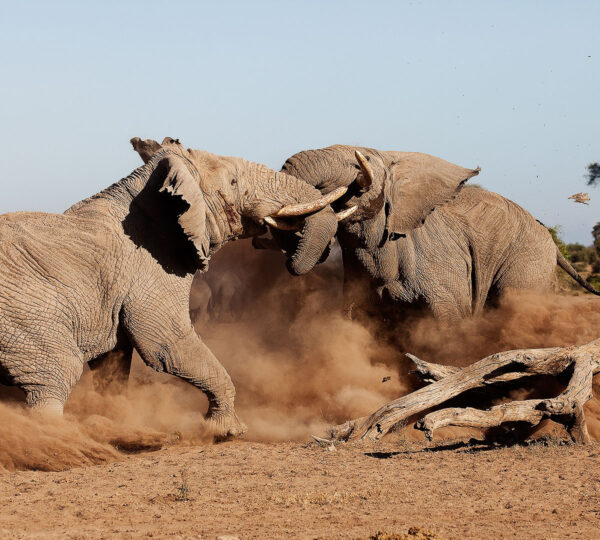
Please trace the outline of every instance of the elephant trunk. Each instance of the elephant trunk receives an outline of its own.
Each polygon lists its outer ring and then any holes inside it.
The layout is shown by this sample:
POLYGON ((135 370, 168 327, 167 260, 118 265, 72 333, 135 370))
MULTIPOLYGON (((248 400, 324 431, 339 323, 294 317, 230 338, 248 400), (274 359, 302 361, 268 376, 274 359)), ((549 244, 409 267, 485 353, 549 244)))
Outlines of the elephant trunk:
POLYGON ((302 236, 295 252, 288 260, 286 264, 289 272, 294 275, 301 275, 310 271, 320 260, 323 254, 328 247, 337 230, 337 218, 331 207, 327 207, 322 210, 306 218, 301 232, 302 236))
POLYGON ((301 237, 295 249, 288 255, 287 268, 293 275, 299 275, 307 273, 318 263, 337 231, 337 217, 329 204, 325 203, 316 206, 310 203, 323 199, 321 192, 303 181, 290 175, 280 172, 276 172, 261 165, 254 164, 257 168, 256 173, 261 180, 257 182, 253 197, 249 197, 250 214, 261 220, 276 215, 278 220, 304 220, 300 233, 301 237))

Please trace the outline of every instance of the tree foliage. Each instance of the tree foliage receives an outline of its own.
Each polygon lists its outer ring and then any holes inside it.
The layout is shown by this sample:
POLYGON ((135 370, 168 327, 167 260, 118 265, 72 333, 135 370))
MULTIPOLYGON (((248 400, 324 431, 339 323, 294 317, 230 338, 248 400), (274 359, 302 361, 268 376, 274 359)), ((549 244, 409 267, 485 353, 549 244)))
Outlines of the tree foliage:
POLYGON ((561 228, 559 224, 554 226, 547 227, 547 228, 551 235, 560 252, 565 258, 569 259, 569 254, 566 245, 562 239, 561 240, 560 234, 561 228))
POLYGON ((585 263, 585 265, 593 265, 598 259, 598 255, 594 246, 585 246, 579 243, 574 243, 565 245, 571 263, 585 263))
POLYGON ((598 254, 600 255, 600 222, 597 222, 594 226, 592 230, 592 235, 594 239, 594 246, 598 254))
POLYGON ((596 163, 590 163, 587 168, 588 171, 587 176, 587 185, 594 186, 600 181, 600 163, 594 162, 596 163))

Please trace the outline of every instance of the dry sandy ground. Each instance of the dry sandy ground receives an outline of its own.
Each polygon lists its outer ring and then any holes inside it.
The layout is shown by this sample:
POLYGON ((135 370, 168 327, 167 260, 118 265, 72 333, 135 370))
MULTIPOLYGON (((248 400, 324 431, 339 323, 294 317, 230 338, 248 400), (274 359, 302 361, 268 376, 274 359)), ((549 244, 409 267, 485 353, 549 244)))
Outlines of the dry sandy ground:
POLYGON ((315 444, 281 443, 267 444, 237 441, 208 446, 172 447, 155 452, 128 456, 119 462, 52 473, 33 471, 0 474, 0 538, 135 538, 215 538, 224 534, 247 538, 367 538, 382 529, 390 533, 405 533, 413 526, 438 533, 432 538, 600 538, 600 444, 585 447, 545 445, 496 449, 461 446, 434 450, 393 438, 376 446, 338 445, 335 451, 315 444))

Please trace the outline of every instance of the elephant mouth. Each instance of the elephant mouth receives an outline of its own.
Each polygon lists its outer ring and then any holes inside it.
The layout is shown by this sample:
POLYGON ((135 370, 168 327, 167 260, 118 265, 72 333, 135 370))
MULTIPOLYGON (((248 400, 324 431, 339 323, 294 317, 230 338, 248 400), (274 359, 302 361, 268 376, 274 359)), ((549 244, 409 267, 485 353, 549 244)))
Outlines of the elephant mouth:
POLYGON ((245 238, 262 236, 268 232, 268 228, 264 224, 245 216, 241 216, 241 221, 242 229, 245 233, 239 238, 245 238))

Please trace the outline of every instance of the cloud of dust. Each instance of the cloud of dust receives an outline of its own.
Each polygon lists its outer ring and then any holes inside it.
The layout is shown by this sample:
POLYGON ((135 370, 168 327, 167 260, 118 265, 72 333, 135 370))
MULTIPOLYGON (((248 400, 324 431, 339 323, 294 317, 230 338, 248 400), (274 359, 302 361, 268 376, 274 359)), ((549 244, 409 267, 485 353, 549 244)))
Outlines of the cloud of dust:
MULTIPOLYGON (((367 413, 414 388, 415 381, 408 373, 410 366, 402 352, 410 352, 426 360, 463 366, 495 352, 517 348, 563 346, 595 340, 600 323, 600 300, 590 296, 565 296, 515 292, 502 299, 498 307, 449 327, 429 317, 407 321, 386 334, 358 322, 345 319, 341 313, 342 270, 339 252, 306 276, 292 277, 285 271, 281 254, 254 250, 247 241, 232 243, 214 256, 208 274, 234 270, 243 286, 226 297, 236 318, 197 322, 197 331, 230 373, 237 389, 236 409, 248 428, 247 439, 264 441, 305 440, 312 434, 320 434, 329 426, 367 413)), ((19 404, 0 404, 0 413, 5 420, 0 427, 0 467, 52 470, 116 459, 123 453, 158 448, 165 444, 195 444, 210 441, 202 416, 207 404, 203 394, 193 386, 145 367, 137 358, 127 391, 119 395, 103 396, 94 391, 90 372, 85 374, 68 401, 64 420, 39 421, 19 404)), ((587 407, 590 433, 600 439, 600 402, 594 399, 587 407)))
POLYGON ((202 416, 206 408, 206 400, 200 392, 189 392, 187 383, 175 380, 161 380, 158 376, 143 380, 132 382, 126 392, 120 395, 101 395, 94 390, 91 372, 87 371, 81 379, 68 400, 63 418, 41 416, 16 400, 0 401, 0 415, 3 420, 0 424, 0 470, 20 470, 27 469, 51 471, 121 459, 124 454, 158 449, 167 444, 191 444, 204 443, 211 440, 202 416))
POLYGON ((409 321, 410 333, 399 341, 404 350, 430 361, 460 366, 464 366, 493 353, 513 349, 581 345, 599 337, 600 323, 600 300, 592 295, 570 296, 537 293, 530 291, 511 291, 501 299, 497 308, 488 310, 480 316, 462 320, 450 327, 428 317, 420 320, 409 321))
MULTIPOLYGON (((415 388, 416 379, 407 374, 413 365, 402 354, 409 352, 429 361, 464 366, 499 351, 521 348, 537 348, 582 344, 597 338, 600 325, 600 300, 590 295, 574 296, 517 291, 507 294, 496 307, 479 316, 448 325, 427 317, 409 319, 391 331, 366 327, 359 322, 346 320, 341 314, 342 268, 338 254, 306 276, 293 278, 282 269, 282 258, 275 253, 263 254, 245 250, 242 242, 234 250, 223 251, 215 262, 232 268, 242 259, 244 290, 235 311, 240 315, 237 322, 225 324, 216 323, 197 329, 231 374, 238 392, 237 409, 249 428, 248 438, 262 440, 306 439, 311 434, 320 434, 333 423, 368 414, 384 403, 415 388), (388 382, 382 383, 383 377, 392 377, 388 382)), ((600 408, 594 400, 588 405, 590 433, 600 435, 600 415, 596 418, 591 411, 600 408)))

